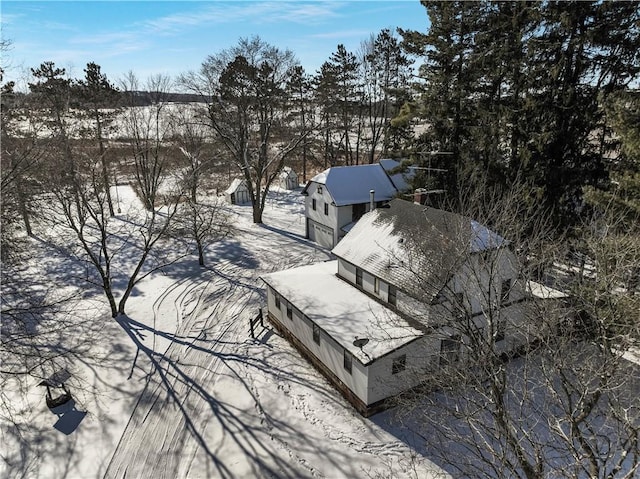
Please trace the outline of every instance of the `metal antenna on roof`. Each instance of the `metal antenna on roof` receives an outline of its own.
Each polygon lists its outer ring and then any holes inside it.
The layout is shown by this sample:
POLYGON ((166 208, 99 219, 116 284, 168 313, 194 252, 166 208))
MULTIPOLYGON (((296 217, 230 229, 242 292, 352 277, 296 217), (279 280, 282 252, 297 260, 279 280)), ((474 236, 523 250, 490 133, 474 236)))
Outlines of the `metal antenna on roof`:
MULTIPOLYGON (((428 166, 409 166, 408 168, 415 170, 422 170, 427 171, 427 185, 431 187, 431 172, 447 172, 447 169, 437 168, 432 168, 432 158, 437 155, 453 155, 453 152, 439 151, 421 151, 416 153, 422 158, 426 155, 428 156, 428 166)), ((436 189, 428 190, 425 188, 418 188, 414 194, 414 201, 424 205, 429 199, 429 195, 434 194, 441 194, 445 193, 445 189, 436 189)))

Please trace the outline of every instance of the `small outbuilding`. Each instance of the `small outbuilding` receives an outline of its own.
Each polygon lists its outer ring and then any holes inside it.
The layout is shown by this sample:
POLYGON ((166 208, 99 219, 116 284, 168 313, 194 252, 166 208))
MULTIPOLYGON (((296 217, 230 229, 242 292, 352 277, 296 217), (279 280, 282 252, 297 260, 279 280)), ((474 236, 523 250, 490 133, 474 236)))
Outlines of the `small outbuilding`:
POLYGON ((278 186, 283 189, 289 190, 293 190, 298 188, 299 184, 297 175, 293 169, 285 165, 281 171, 278 177, 278 186))
POLYGON ((247 204, 251 202, 251 198, 249 192, 246 182, 246 180, 237 178, 232 181, 230 186, 225 191, 225 198, 228 203, 236 205, 247 204))

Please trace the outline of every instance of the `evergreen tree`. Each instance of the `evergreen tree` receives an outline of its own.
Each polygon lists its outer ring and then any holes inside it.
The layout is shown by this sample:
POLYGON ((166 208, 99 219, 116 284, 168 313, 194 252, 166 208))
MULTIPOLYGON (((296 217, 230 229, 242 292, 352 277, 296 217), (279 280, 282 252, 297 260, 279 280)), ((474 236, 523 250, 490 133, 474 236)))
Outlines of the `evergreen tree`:
POLYGON ((85 78, 78 82, 80 100, 90 116, 94 126, 93 135, 98 145, 98 150, 102 171, 102 180, 108 204, 110 215, 115 216, 110 190, 111 183, 109 173, 104 133, 115 116, 114 107, 117 103, 119 96, 117 89, 110 83, 105 74, 101 73, 101 67, 95 63, 90 62, 85 69, 85 78))
POLYGON ((430 2, 422 1, 428 13, 431 26, 427 33, 400 30, 403 40, 403 46, 409 54, 423 56, 425 61, 419 68, 420 81, 415 85, 418 97, 412 113, 428 124, 426 130, 419 136, 413 146, 416 161, 425 167, 440 167, 447 170, 445 186, 451 196, 456 196, 457 189, 465 175, 465 170, 474 156, 474 145, 472 139, 472 130, 476 122, 477 110, 474 106, 472 95, 476 85, 475 78, 477 74, 471 70, 471 56, 475 33, 472 27, 479 7, 474 2, 430 2), (420 153, 429 151, 446 152, 451 154, 426 157, 420 153))
MULTIPOLYGON (((290 99, 289 103, 291 112, 290 117, 298 124, 301 131, 307 131, 310 125, 314 123, 313 119, 312 98, 312 86, 311 79, 302 66, 298 65, 291 69, 291 75, 287 83, 290 99)), ((308 161, 311 155, 311 144, 309 136, 304 138, 298 153, 302 163, 302 181, 306 184, 307 176, 307 167, 308 161)))
POLYGON ((303 141, 309 132, 296 130, 286 121, 290 90, 286 87, 293 68, 299 64, 290 50, 281 50, 268 44, 258 37, 248 39, 241 39, 236 46, 208 57, 198 73, 191 72, 180 79, 183 85, 208 99, 207 120, 212 130, 224 146, 233 162, 247 183, 253 207, 253 221, 261 224, 266 198, 266 193, 283 166, 284 162, 303 141))
POLYGON ((327 150, 331 151, 333 162, 329 161, 332 167, 339 156, 343 158, 346 165, 358 164, 359 159, 352 143, 352 136, 357 125, 356 120, 361 98, 358 82, 358 76, 359 64, 356 57, 352 52, 348 52, 343 44, 339 44, 336 51, 332 53, 330 59, 322 65, 320 72, 316 79, 317 91, 322 107, 325 126, 325 145, 327 150), (335 121, 335 130, 332 126, 335 121))
POLYGON ((392 135, 400 132, 391 128, 390 119, 398 114, 401 105, 400 101, 405 99, 404 92, 408 86, 409 70, 409 63, 407 57, 400 47, 400 42, 389 29, 384 29, 375 36, 373 35, 362 44, 363 56, 361 63, 363 75, 364 98, 366 111, 366 125, 370 135, 368 160, 370 164, 375 161, 379 146, 383 157, 387 156, 388 151, 397 143, 392 135))
POLYGON ((313 79, 315 102, 320 114, 320 122, 322 138, 323 164, 324 168, 331 166, 335 166, 338 161, 339 151, 339 146, 334 143, 334 137, 338 136, 339 120, 336 96, 337 86, 337 82, 336 73, 333 65, 328 62, 324 62, 319 71, 313 79))
POLYGON ((423 80, 416 88, 419 96, 415 104, 404 110, 398 121, 403 122, 413 115, 421 119, 427 130, 413 146, 414 151, 429 150, 452 152, 435 163, 449 170, 446 186, 450 195, 456 195, 455 186, 480 176, 486 177, 491 184, 509 184, 517 178, 531 185, 534 200, 553 212, 556 223, 566 225, 576 221, 583 205, 582 192, 585 185, 601 185, 607 178, 606 158, 613 147, 603 107, 609 95, 622 89, 637 76, 639 70, 640 30, 638 2, 423 2, 432 24, 428 32, 402 31, 403 45, 408 53, 425 57, 419 73, 423 80))

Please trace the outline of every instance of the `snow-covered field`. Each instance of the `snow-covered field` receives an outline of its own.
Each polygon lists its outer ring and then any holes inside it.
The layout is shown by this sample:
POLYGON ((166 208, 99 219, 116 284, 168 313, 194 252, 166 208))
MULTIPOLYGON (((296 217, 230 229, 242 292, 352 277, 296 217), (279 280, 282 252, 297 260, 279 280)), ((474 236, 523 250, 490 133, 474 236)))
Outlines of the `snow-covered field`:
MULTIPOLYGON (((226 206, 235 224, 236 234, 207 248, 207 267, 198 267, 196 256, 188 256, 146 278, 135 290, 128 304, 127 316, 114 321, 105 308, 97 310, 91 324, 100 340, 95 343, 96 361, 78 365, 76 374, 82 375, 86 388, 74 392, 75 408, 58 418, 46 408, 43 390, 34 383, 27 396, 28 402, 14 407, 29 426, 20 430, 22 449, 10 449, 16 444, 3 441, 4 456, 13 459, 0 470, 0 477, 57 478, 209 478, 298 477, 361 478, 443 477, 444 473, 402 439, 402 431, 383 414, 365 420, 283 339, 266 323, 253 340, 249 333, 249 319, 255 317, 265 298, 261 274, 329 259, 329 253, 304 239, 303 199, 298 192, 271 192, 261 225, 253 225, 249 206, 226 206)), ((136 201, 134 194, 120 186, 120 201, 136 201)))

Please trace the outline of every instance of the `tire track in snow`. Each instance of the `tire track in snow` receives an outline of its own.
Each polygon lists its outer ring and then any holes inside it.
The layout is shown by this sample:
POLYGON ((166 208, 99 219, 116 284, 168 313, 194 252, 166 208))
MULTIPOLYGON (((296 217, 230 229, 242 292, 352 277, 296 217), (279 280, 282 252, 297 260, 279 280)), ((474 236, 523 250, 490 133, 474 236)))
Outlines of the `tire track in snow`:
POLYGON ((209 284, 196 293, 185 283, 171 285, 154 308, 158 313, 174 296, 179 304, 179 322, 174 341, 167 347, 163 355, 157 354, 160 367, 145 389, 107 469, 105 477, 112 478, 136 477, 179 478, 202 473, 203 459, 206 463, 207 477, 240 477, 214 456, 223 448, 228 451, 225 441, 246 454, 241 460, 251 464, 253 474, 265 477, 322 477, 322 473, 277 435, 269 432, 273 427, 260 404, 260 397, 252 376, 254 367, 239 360, 227 368, 225 357, 245 355, 247 347, 249 309, 259 305, 262 293, 255 290, 259 274, 328 259, 327 253, 290 236, 276 234, 272 231, 251 225, 242 226, 240 245, 256 257, 267 259, 259 264, 261 271, 226 261, 217 264, 209 284), (251 391, 255 416, 232 417, 231 404, 217 404, 213 397, 218 380, 232 378, 251 391), (231 437, 246 426, 240 419, 246 419, 255 436, 247 434, 239 438, 231 437), (251 236, 270 236, 272 241, 252 242, 251 236), (266 425, 257 433, 262 421, 266 425), (283 256, 274 251, 287 251, 283 256), (269 434, 275 442, 269 443, 269 434))
MULTIPOLYGON (((201 385, 206 379, 209 386, 214 385, 216 377, 225 364, 219 358, 231 344, 227 336, 243 323, 235 320, 236 315, 241 314, 247 306, 240 301, 243 293, 238 286, 219 275, 197 294, 196 305, 177 329, 175 336, 180 341, 172 341, 158 362, 161 368, 146 388, 137 406, 107 469, 104 477, 153 477, 164 478, 185 477, 187 471, 181 470, 180 465, 190 464, 196 451, 201 444, 190 435, 203 424, 191 425, 190 418, 198 418, 208 403, 201 394, 192 395, 194 385, 201 385), (215 355, 201 347, 193 347, 197 343, 217 345, 215 355), (220 298, 212 305, 207 304, 206 297, 220 298), (201 338, 200 331, 207 331, 206 338, 201 338), (184 384, 188 377, 191 384, 184 384), (171 390, 167 395, 167 385, 171 390)), ((220 266, 218 272, 230 277, 237 277, 238 271, 228 263, 220 266)), ((157 304, 159 308, 184 282, 180 281, 170 287, 157 304)), ((184 292, 177 295, 184 300, 188 294, 184 292)))

